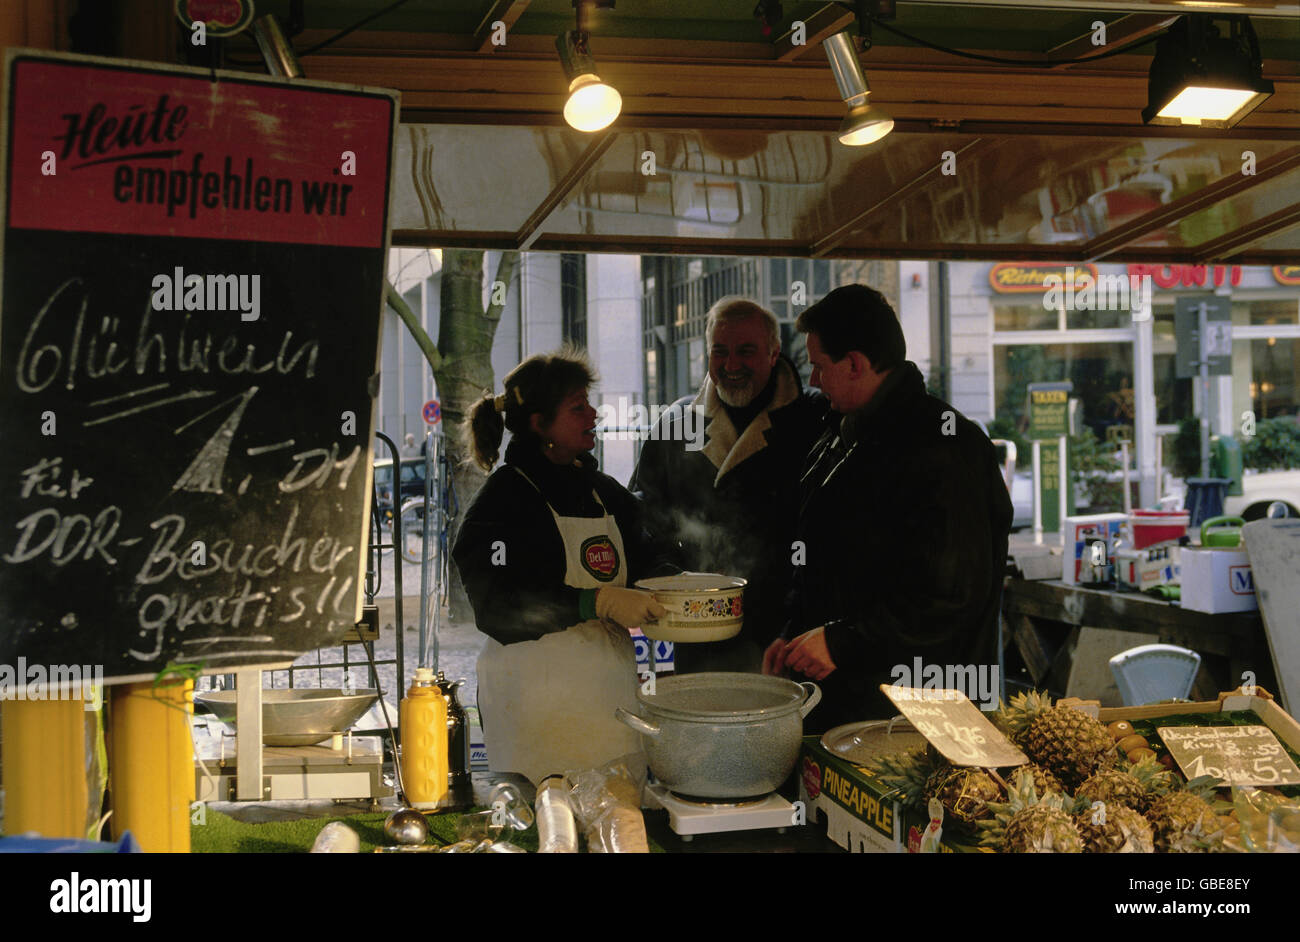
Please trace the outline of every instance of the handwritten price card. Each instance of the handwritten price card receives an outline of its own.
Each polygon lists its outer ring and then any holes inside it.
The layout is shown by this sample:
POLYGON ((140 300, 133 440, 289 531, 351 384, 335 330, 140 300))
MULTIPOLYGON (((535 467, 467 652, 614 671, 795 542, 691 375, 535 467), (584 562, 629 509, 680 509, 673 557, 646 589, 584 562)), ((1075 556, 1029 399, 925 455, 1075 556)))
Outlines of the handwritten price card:
POLYGON ((1271 730, 1264 726, 1239 727, 1160 727, 1158 733, 1180 768, 1190 778, 1208 774, 1223 780, 1227 786, 1275 786, 1300 784, 1300 771, 1285 751, 1271 730))
POLYGON ((954 690, 940 690, 881 685, 881 689, 918 731, 953 765, 990 768, 1018 766, 1028 763, 1028 757, 1011 743, 962 692, 954 690))

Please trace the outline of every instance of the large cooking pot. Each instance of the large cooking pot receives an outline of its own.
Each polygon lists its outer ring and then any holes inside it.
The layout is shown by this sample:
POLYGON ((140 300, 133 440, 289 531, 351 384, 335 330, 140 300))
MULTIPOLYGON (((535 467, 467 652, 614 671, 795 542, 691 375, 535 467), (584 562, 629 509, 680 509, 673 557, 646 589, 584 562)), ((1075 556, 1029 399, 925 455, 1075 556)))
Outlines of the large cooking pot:
POLYGON ((657 680, 652 695, 638 690, 640 717, 620 708, 615 713, 620 721, 641 733, 650 769, 657 780, 677 795, 694 800, 731 802, 761 797, 775 791, 789 775, 797 761, 804 718, 821 699, 821 690, 811 682, 798 683, 778 677, 740 673, 699 673, 657 680))

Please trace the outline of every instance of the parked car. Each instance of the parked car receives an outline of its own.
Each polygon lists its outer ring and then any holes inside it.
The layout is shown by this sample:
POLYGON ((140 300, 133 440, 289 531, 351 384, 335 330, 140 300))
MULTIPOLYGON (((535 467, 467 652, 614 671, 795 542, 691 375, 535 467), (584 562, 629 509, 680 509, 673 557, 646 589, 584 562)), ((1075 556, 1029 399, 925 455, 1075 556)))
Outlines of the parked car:
POLYGON ((393 474, 392 459, 386 458, 376 459, 374 463, 374 473, 377 496, 377 507, 381 519, 386 526, 390 523, 395 506, 402 506, 410 499, 423 497, 425 490, 425 459, 422 457, 402 458, 400 464, 398 496, 395 500, 393 492, 393 474))
POLYGON ((1248 521, 1264 518, 1273 502, 1280 502, 1287 506, 1287 517, 1300 517, 1300 470, 1245 473, 1242 480, 1243 495, 1237 496, 1226 496, 1224 500, 1224 514, 1240 517, 1248 521))

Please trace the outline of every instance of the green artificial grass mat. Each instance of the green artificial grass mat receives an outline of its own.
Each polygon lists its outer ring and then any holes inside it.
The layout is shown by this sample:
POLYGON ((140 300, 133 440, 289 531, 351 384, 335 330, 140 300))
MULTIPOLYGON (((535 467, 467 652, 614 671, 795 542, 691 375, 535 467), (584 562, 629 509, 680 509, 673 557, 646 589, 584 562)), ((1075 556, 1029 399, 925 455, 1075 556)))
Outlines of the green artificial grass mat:
MULTIPOLYGON (((389 812, 358 814, 345 816, 304 818, 295 820, 257 823, 241 822, 219 811, 206 809, 205 824, 191 824, 191 853, 304 853, 309 851, 320 831, 331 821, 340 821, 354 830, 359 837, 362 853, 372 853, 376 847, 389 846, 394 843, 384 834, 383 825, 389 812)), ((447 813, 426 816, 432 834, 447 845, 456 842, 456 826, 462 814, 447 813)), ((538 831, 534 825, 524 832, 509 832, 505 835, 510 842, 531 853, 538 850, 538 831)), ((651 838, 648 844, 652 853, 664 853, 663 849, 651 838)), ((473 809, 482 812, 487 808, 473 809)))

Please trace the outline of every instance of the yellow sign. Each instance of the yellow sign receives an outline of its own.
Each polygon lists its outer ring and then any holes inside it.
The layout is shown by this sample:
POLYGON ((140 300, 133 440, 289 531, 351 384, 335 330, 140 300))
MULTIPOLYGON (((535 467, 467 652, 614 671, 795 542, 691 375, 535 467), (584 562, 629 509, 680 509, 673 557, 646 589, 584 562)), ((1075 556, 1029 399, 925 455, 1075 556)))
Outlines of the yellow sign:
POLYGON ((1046 280, 1054 276, 1058 286, 1070 284, 1071 279, 1077 289, 1090 282, 1096 282, 1098 271, 1095 265, 1061 265, 1057 264, 1039 265, 1031 263, 997 263, 989 270, 989 282, 994 291, 1001 293, 1043 293, 1046 289, 1046 280))
POLYGON ((1291 286, 1300 285, 1300 265, 1281 265, 1277 266, 1273 266, 1272 270, 1275 280, 1280 284, 1291 286))

